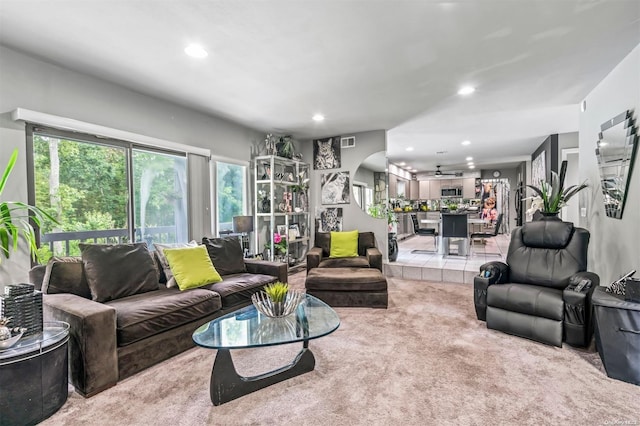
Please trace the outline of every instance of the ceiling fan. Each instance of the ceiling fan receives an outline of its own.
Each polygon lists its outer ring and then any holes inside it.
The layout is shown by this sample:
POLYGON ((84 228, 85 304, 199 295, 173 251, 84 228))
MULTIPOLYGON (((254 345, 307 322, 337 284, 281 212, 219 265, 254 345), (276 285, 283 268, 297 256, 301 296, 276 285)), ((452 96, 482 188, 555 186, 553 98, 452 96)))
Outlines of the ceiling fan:
POLYGON ((444 172, 440 170, 441 165, 437 165, 436 168, 435 172, 433 172, 433 176, 439 177, 444 176, 462 176, 462 172, 444 172))

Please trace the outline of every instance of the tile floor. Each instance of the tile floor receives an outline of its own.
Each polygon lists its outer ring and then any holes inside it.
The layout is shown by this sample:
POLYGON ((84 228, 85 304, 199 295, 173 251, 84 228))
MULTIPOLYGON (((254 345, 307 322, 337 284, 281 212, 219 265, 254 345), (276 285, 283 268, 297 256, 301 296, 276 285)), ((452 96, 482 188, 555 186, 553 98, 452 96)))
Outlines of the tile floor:
POLYGON ((484 245, 479 240, 474 243, 468 256, 445 256, 434 253, 412 253, 414 249, 425 250, 434 250, 434 238, 429 236, 412 236, 399 242, 399 254, 396 262, 390 262, 383 265, 385 276, 400 277, 408 279, 464 283, 472 284, 474 276, 478 274, 480 266, 488 261, 505 260, 510 238, 509 234, 504 234, 484 241, 484 245), (493 255, 489 253, 499 253, 499 255, 493 255))

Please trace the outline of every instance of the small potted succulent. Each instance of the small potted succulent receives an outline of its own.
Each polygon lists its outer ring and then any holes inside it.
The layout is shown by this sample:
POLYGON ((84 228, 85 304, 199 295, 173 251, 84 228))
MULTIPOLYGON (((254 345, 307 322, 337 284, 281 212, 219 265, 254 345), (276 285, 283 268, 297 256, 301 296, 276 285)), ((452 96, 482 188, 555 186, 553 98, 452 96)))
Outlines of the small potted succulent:
POLYGON ((252 296, 252 301, 257 310, 269 317, 282 317, 291 314, 296 308, 302 299, 303 294, 289 289, 288 284, 278 281, 264 286, 264 291, 256 293, 252 296))

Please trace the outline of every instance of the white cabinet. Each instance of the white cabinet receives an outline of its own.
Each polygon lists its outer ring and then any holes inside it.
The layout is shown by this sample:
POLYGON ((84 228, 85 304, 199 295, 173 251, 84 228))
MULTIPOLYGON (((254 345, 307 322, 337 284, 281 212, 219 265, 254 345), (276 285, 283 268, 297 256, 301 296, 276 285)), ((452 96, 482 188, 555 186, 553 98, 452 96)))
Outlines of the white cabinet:
POLYGON ((265 259, 271 261, 278 260, 287 262, 291 265, 304 261, 309 243, 310 222, 308 192, 309 164, 276 156, 260 156, 254 158, 255 182, 254 192, 255 202, 254 233, 256 252, 266 254, 265 259), (286 243, 276 243, 283 237, 286 243))

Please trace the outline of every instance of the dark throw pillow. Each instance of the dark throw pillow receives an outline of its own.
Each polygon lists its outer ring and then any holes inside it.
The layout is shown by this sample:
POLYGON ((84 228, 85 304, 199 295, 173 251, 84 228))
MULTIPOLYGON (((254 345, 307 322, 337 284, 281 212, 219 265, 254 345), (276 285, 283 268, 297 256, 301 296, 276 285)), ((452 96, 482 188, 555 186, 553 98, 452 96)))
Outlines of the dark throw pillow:
POLYGON ((140 243, 112 245, 79 243, 87 284, 91 292, 92 300, 99 302, 104 302, 159 289, 159 273, 154 260, 145 243, 140 243))
POLYGON ((202 241, 206 248, 213 265, 220 275, 226 275, 246 272, 246 267, 244 261, 243 251, 239 239, 236 237, 214 238, 208 238, 204 237, 202 241))
POLYGON ((47 264, 42 286, 42 292, 46 294, 68 293, 73 294, 89 299, 93 298, 84 273, 82 259, 79 257, 52 257, 47 264))

